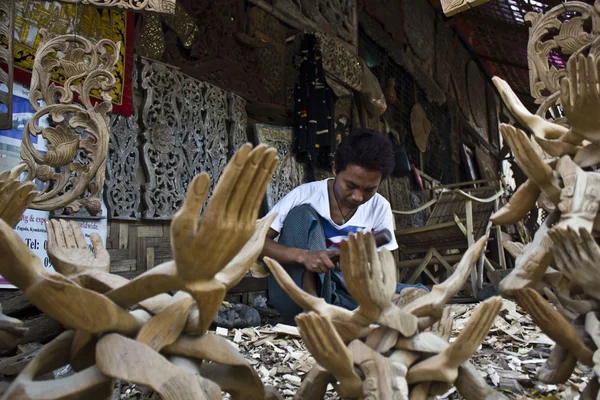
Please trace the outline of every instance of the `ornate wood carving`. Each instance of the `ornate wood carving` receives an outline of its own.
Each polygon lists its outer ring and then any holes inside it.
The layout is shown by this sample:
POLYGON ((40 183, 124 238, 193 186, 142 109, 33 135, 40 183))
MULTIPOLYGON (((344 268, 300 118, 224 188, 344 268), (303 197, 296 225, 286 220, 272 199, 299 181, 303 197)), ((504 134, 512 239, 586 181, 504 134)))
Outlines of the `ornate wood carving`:
POLYGON ((293 189, 306 182, 305 170, 305 166, 297 161, 292 151, 294 143, 293 129, 290 127, 281 127, 259 124, 255 124, 255 132, 258 143, 276 148, 280 161, 272 179, 267 187, 266 198, 268 211, 282 198, 293 189))
POLYGON ((97 7, 113 7, 129 11, 140 12, 153 12, 167 14, 173 14, 175 10, 176 0, 146 0, 148 1, 140 0, 58 0, 64 3, 73 4, 79 3, 82 4, 88 4, 97 7))
POLYGON ((351 88, 358 91, 362 90, 362 79, 363 71, 359 60, 355 54, 345 45, 334 38, 321 33, 314 33, 320 45, 323 57, 323 68, 327 74, 351 88))
POLYGON ((114 87, 115 79, 111 72, 118 59, 120 45, 106 39, 94 44, 82 36, 67 35, 50 38, 46 30, 40 30, 42 40, 35 57, 29 98, 35 113, 24 128, 20 155, 27 167, 28 180, 39 179, 43 185, 39 195, 34 199, 31 208, 43 210, 56 210, 62 208, 68 213, 76 213, 83 207, 92 215, 98 215, 101 211, 100 193, 104 183, 109 136, 109 114, 112 109, 111 98, 108 91, 114 87), (48 140, 47 152, 43 154, 32 145, 31 136, 41 135, 48 140), (50 83, 51 77, 60 67, 67 79, 62 88, 50 83), (94 105, 90 98, 91 90, 102 89, 102 102, 94 105), (51 127, 43 128, 36 124, 47 115, 51 127), (74 94, 78 94, 78 102, 74 101, 74 94), (42 107, 37 101, 43 101, 46 105, 42 107))
POLYGON ((403 0, 402 6, 405 11, 404 18, 405 34, 411 49, 418 58, 423 61, 428 61, 433 57, 435 44, 434 40, 435 26, 435 12, 428 2, 420 1, 413 1, 403 0))
POLYGON ((142 87, 147 92, 142 117, 144 128, 143 165, 148 177, 148 183, 144 188, 143 200, 145 205, 144 219, 170 219, 181 203, 188 185, 193 177, 201 172, 207 172, 211 177, 211 187, 210 194, 226 163, 231 149, 238 149, 246 140, 246 122, 245 101, 238 96, 227 92, 212 85, 195 79, 170 66, 157 62, 142 58, 143 69, 141 75, 142 87))
POLYGON ((448 17, 452 16, 465 11, 471 8, 487 3, 488 0, 441 0, 442 9, 444 14, 448 17))
POLYGON ((107 164, 105 188, 104 194, 109 218, 121 220, 138 220, 141 215, 139 210, 140 202, 140 184, 136 182, 136 174, 139 164, 138 138, 139 132, 139 127, 136 121, 138 116, 125 117, 115 115, 111 117, 108 160, 107 164))
POLYGON ((356 37, 356 0, 303 0, 299 1, 289 0, 281 0, 277 1, 272 5, 268 2, 264 0, 249 0, 249 2, 266 10, 295 28, 307 32, 323 32, 332 36, 336 36, 349 43, 356 45, 355 41, 356 37))
POLYGON ((489 141, 487 133, 488 128, 487 121, 486 82, 480 70, 475 62, 472 59, 468 64, 466 70, 466 79, 470 110, 474 121, 478 128, 481 128, 478 131, 486 141, 489 141))
POLYGON ((0 68, 0 84, 6 85, 7 91, 5 92, 0 90, 0 103, 7 108, 7 112, 0 112, 0 129, 11 129, 12 125, 12 103, 13 81, 13 48, 14 10, 15 4, 14 0, 0 0, 0 43, 6 41, 7 47, 0 45, 0 63, 7 65, 7 72, 0 68))
POLYGON ((550 63, 551 52, 558 52, 570 57, 573 57, 591 48, 592 52, 598 55, 599 46, 591 44, 600 34, 600 16, 595 10, 593 5, 578 1, 573 1, 558 5, 544 14, 532 12, 525 14, 525 20, 531 23, 529 31, 528 54, 529 76, 531 94, 535 99, 536 104, 541 104, 536 114, 545 118, 549 109, 557 104, 560 97, 560 80, 568 75, 566 69, 556 69, 556 63, 550 63), (563 23, 562 18, 566 12, 576 14, 563 23), (589 31, 583 27, 589 25, 589 31))
POLYGON ((260 41, 246 40, 244 24, 246 17, 243 0, 225 0, 217 2, 206 0, 182 0, 181 5, 194 19, 197 28, 188 48, 177 44, 181 41, 177 34, 170 29, 165 33, 166 47, 163 59, 167 63, 177 66, 184 73, 194 78, 207 82, 256 102, 273 103, 267 89, 266 77, 261 76, 259 56, 256 46, 260 41))

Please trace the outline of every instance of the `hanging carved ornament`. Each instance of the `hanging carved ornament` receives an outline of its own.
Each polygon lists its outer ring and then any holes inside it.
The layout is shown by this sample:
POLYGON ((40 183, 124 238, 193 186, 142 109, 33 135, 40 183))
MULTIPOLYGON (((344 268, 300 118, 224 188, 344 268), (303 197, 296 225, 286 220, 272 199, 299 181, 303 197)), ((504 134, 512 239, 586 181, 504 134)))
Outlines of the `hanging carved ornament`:
POLYGON ((66 35, 50 38, 48 32, 43 29, 39 31, 42 39, 35 56, 29 99, 35 114, 27 123, 23 132, 21 157, 27 168, 28 180, 38 179, 43 184, 39 196, 34 199, 30 208, 42 210, 54 210, 65 208, 67 213, 76 213, 83 207, 92 215, 98 215, 101 211, 100 193, 104 185, 104 181, 109 138, 109 114, 112 109, 110 91, 115 85, 115 78, 112 72, 118 59, 120 42, 116 44, 108 39, 101 40, 95 45, 82 36, 66 35), (45 155, 33 147, 31 136, 41 135, 48 141, 45 155), (66 80, 63 87, 51 83, 51 76, 61 68, 66 80), (102 102, 93 104, 90 98, 91 90, 102 90, 102 102), (41 118, 48 116, 49 127, 42 128, 39 124, 41 118), (79 100, 73 99, 76 93, 79 100), (40 101, 46 103, 42 107, 40 101))
POLYGON ((294 141, 293 130, 291 127, 283 127, 259 124, 255 124, 255 131, 257 139, 259 144, 266 144, 267 146, 276 148, 280 162, 267 188, 266 197, 267 207, 270 211, 277 202, 292 190, 306 181, 305 168, 303 164, 297 162, 293 152, 294 141))
POLYGON ((153 12, 167 14, 173 14, 175 10, 176 0, 57 0, 64 3, 71 4, 88 4, 97 7, 112 7, 137 12, 153 12))
MULTIPOLYGON (((597 39, 600 34, 600 16, 593 5, 578 1, 569 1, 558 5, 544 14, 529 12, 525 15, 525 20, 530 22, 532 26, 529 28, 528 57, 530 89, 531 94, 535 99, 535 103, 540 105, 536 114, 545 118, 549 109, 556 105, 560 100, 560 82, 562 78, 567 76, 566 68, 558 69, 555 62, 549 62, 553 58, 557 58, 560 53, 570 57, 574 57, 589 50, 597 56, 600 52, 599 44, 597 39), (577 15, 563 22, 566 13, 577 15)), ((563 63, 566 67, 566 59, 563 63)))
POLYGON ((487 3, 490 0, 441 0, 442 10, 446 17, 450 17, 480 5, 487 3))
POLYGON ((411 113, 410 119, 411 123, 411 128, 414 138, 415 142, 417 146, 421 152, 426 152, 429 136, 431 132, 432 128, 432 124, 428 119, 426 114, 423 108, 420 103, 416 103, 413 107, 411 113))
POLYGON ((144 219, 170 219, 181 204, 189 184, 194 176, 203 172, 209 173, 211 180, 210 197, 215 184, 222 172, 233 149, 238 149, 246 140, 246 122, 245 101, 238 96, 184 74, 177 69, 162 63, 142 58, 142 71, 141 75, 142 87, 145 91, 145 100, 142 116, 145 142, 143 148, 142 163, 148 177, 148 184, 144 186, 143 202, 145 206, 144 219))
POLYGON ((104 193, 109 218, 121 220, 136 220, 140 218, 140 185, 136 180, 136 174, 139 164, 138 138, 139 130, 135 115, 127 117, 112 115, 110 125, 110 135, 108 159, 106 173, 106 183, 104 193))
POLYGON ((355 90, 360 91, 362 87, 362 78, 363 72, 360 61, 356 55, 345 45, 334 38, 321 33, 314 33, 321 47, 323 59, 323 67, 327 75, 355 90))
POLYGON ((428 2, 424 1, 413 1, 403 0, 405 33, 409 45, 416 56, 422 61, 428 61, 433 57, 434 53, 435 12, 428 2))
POLYGON ((7 88, 6 92, 0 90, 0 103, 7 108, 7 112, 0 112, 0 130, 11 129, 12 125, 12 104, 13 82, 13 41, 14 13, 14 0, 0 0, 0 43, 6 42, 7 46, 0 45, 0 64, 6 65, 7 71, 0 67, 0 84, 4 84, 7 88))
POLYGON ((484 132, 486 135, 482 135, 486 141, 488 141, 487 132, 488 128, 487 123, 486 85, 486 82, 482 74, 475 61, 471 60, 467 65, 466 72, 467 89, 471 114, 476 125, 480 128, 479 133, 484 132))

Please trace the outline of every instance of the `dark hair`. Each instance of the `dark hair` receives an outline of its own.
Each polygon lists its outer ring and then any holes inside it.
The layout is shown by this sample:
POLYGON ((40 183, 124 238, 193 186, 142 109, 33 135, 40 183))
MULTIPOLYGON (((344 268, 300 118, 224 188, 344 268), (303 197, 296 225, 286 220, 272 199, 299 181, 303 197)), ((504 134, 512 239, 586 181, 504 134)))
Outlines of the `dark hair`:
POLYGON ((335 167, 337 173, 341 172, 346 169, 349 164, 356 164, 366 169, 377 170, 381 172, 383 179, 393 172, 395 165, 395 157, 392 144, 387 136, 375 130, 362 128, 358 128, 352 130, 348 136, 342 141, 337 150, 335 156, 335 167))

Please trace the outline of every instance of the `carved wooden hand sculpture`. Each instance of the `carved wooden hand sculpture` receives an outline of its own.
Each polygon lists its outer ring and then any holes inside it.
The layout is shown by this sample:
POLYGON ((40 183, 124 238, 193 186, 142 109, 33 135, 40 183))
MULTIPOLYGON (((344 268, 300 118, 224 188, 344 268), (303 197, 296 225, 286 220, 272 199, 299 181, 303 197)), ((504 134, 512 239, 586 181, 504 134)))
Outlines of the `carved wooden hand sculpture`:
POLYGON ((417 331, 417 318, 403 311, 392 304, 392 298, 395 294, 396 282, 395 264, 392 258, 387 256, 388 251, 384 248, 381 252, 383 261, 377 251, 373 234, 369 232, 365 235, 359 231, 356 235, 350 234, 347 241, 341 243, 340 263, 343 275, 349 292, 359 305, 357 313, 372 322, 376 322, 396 330, 405 336, 411 336, 417 331))
POLYGON ((28 364, 6 391, 1 399, 6 400, 28 399, 35 400, 60 399, 87 399, 98 400, 105 399, 110 396, 112 389, 111 379, 103 374, 94 366, 59 380, 35 380, 39 377, 68 364, 69 351, 74 335, 74 331, 66 331, 49 343, 45 345, 32 361, 28 364))
POLYGON ((3 171, 0 175, 0 219, 3 219, 12 229, 16 226, 29 205, 38 194, 36 185, 32 182, 27 182, 21 183, 18 176, 26 169, 25 165, 21 164, 9 171, 3 171))
POLYGON ((194 375, 186 370, 174 365, 147 345, 117 334, 108 334, 99 341, 96 348, 96 357, 98 369, 108 376, 147 386, 155 390, 164 399, 182 400, 217 399, 221 397, 219 393, 212 393, 211 398, 203 389, 199 382, 200 377, 194 375))
POLYGON ((551 351, 550 355, 542 367, 537 372, 537 379, 548 384, 554 384, 563 383, 567 381, 575 368, 577 361, 576 357, 569 351, 558 344, 555 344, 551 351))
POLYGON ((600 381, 600 323, 595 313, 596 312, 589 312, 586 316, 585 325, 585 329, 592 339, 598 349, 593 353, 594 372, 598 380, 600 381))
POLYGON ((568 129, 548 121, 539 116, 531 114, 506 82, 495 75, 492 79, 502 98, 504 103, 509 109, 511 113, 521 125, 528 127, 536 136, 549 139, 557 139, 567 134, 568 129))
POLYGON ((352 356, 330 321, 312 312, 299 314, 295 319, 304 343, 311 354, 320 365, 333 374, 339 383, 338 393, 343 397, 362 397, 362 384, 361 380, 354 370, 352 356))
POLYGON ((458 368, 458 375, 455 384, 458 391, 463 397, 466 400, 508 400, 508 398, 501 393, 492 389, 474 366, 470 362, 466 361, 458 368))
POLYGON ((559 203, 560 195, 560 188, 558 180, 553 174, 552 168, 543 161, 533 147, 525 133, 511 125, 501 124, 500 129, 503 137, 511 149, 519 166, 528 177, 545 193, 549 200, 556 205, 559 203))
POLYGON ((4 262, 0 264, 0 274, 24 291, 26 298, 39 309, 66 326, 91 332, 117 331, 131 334, 138 331, 140 324, 135 317, 112 302, 103 295, 82 288, 62 275, 44 269, 40 261, 17 234, 2 220, 0 220, 0 253, 4 258, 4 262), (89 310, 103 310, 95 315, 89 310))
POLYGON ((586 57, 582 54, 570 58, 567 65, 569 76, 561 79, 561 102, 566 116, 571 126, 571 130, 578 135, 592 142, 600 142, 600 77, 598 61, 594 55, 590 55, 586 57))
POLYGON ((104 248, 101 237, 96 233, 92 233, 90 236, 94 251, 90 250, 84 236, 78 223, 74 221, 58 220, 54 219, 46 222, 48 237, 48 255, 56 271, 68 277, 81 273, 87 272, 92 269, 105 272, 109 272, 110 258, 108 251, 104 248))
POLYGON ((371 330, 370 322, 356 312, 352 312, 340 307, 326 303, 324 299, 313 296, 307 293, 297 286, 280 264, 276 261, 264 256, 265 263, 279 284, 294 301, 306 311, 313 311, 328 319, 333 323, 344 342, 349 342, 357 338, 361 338, 366 337, 371 330))
POLYGON ((347 346, 355 363, 365 376, 363 384, 363 393, 364 399, 391 399, 408 400, 408 386, 405 378, 406 372, 405 368, 401 365, 375 351, 359 340, 354 340, 347 346))
POLYGON ((425 360, 412 367, 408 372, 407 379, 409 384, 431 380, 452 383, 456 380, 458 373, 458 367, 468 359, 477 349, 487 334, 492 324, 500 309, 502 302, 501 298, 497 296, 489 299, 479 305, 455 341, 445 350, 441 353, 425 360))
POLYGON ((586 347, 575 330, 567 320, 533 289, 529 288, 523 288, 514 292, 517 303, 527 311, 536 325, 553 340, 558 344, 573 353, 579 361, 589 366, 592 366, 592 351, 586 347))
POLYGON ((558 228, 554 228, 550 233, 554 243, 553 252, 555 262, 560 271, 572 281, 581 287, 587 295, 600 300, 600 290, 598 290, 598 282, 600 282, 600 248, 587 230, 581 228, 578 234, 568 226, 567 229, 558 228))
POLYGON ((472 245, 469 248, 463 256, 460 262, 451 276, 442 283, 434 286, 429 294, 419 298, 406 306, 403 311, 411 313, 417 317, 432 317, 435 319, 439 319, 444 311, 444 307, 447 303, 465 284, 472 270, 480 256, 488 239, 484 236, 472 245))
POLYGON ((24 336, 30 330, 24 327, 23 321, 2 314, 2 308, 0 304, 0 353, 1 353, 13 350, 17 345, 20 338, 24 336))
POLYGON ((491 221, 499 225, 509 225, 514 224, 523 219, 535 204, 541 193, 541 189, 533 181, 529 179, 518 188, 517 189, 510 199, 508 203, 490 217, 491 221))

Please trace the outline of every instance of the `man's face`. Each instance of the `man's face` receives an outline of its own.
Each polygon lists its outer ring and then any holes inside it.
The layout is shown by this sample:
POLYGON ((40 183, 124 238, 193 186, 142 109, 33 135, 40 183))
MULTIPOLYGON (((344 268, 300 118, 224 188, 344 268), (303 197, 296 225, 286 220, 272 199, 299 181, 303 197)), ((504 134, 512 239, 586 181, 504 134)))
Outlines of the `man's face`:
POLYGON ((344 170, 336 173, 335 164, 333 164, 333 169, 337 182, 335 186, 336 194, 341 204, 348 208, 356 208, 365 203, 376 194, 382 179, 382 175, 380 171, 376 170, 367 169, 355 164, 348 164, 344 170))

